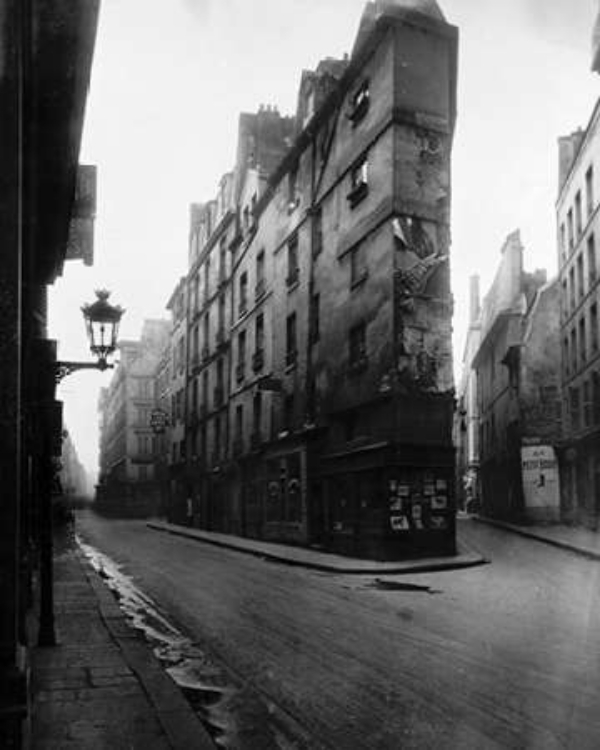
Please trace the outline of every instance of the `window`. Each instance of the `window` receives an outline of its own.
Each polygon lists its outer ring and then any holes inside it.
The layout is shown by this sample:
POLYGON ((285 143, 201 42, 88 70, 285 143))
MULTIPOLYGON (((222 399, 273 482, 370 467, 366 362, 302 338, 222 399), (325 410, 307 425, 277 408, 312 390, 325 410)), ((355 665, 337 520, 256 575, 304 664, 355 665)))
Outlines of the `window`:
POLYGON ((579 345, 581 364, 585 363, 587 354, 586 349, 586 329, 585 318, 581 317, 579 321, 579 345))
POLYGON ((591 164, 586 173, 585 179, 586 187, 586 196, 587 218, 589 220, 593 214, 594 208, 593 176, 593 167, 591 164))
POLYGON ((577 268, 577 275, 578 297, 580 301, 585 294, 584 281, 584 276, 583 257, 581 253, 580 253, 577 258, 576 264, 577 268))
POLYGON ((582 205, 581 192, 577 191, 575 198, 575 223, 576 233, 577 239, 581 235, 583 227, 582 220, 582 205))
POLYGON ((207 257, 205 262, 204 269, 204 297, 205 303, 209 299, 210 277, 210 257, 207 257))
POLYGON ((569 340, 566 336, 563 340, 563 367, 566 376, 569 372, 569 340))
POLYGON ((207 408, 208 404, 208 371, 203 372, 202 385, 202 399, 204 407, 207 408))
POLYGON ((262 394, 259 390, 255 395, 253 399, 253 432, 259 435, 261 426, 262 402, 262 394))
POLYGON ((577 337, 576 328, 572 328, 570 336, 571 340, 570 350, 571 358, 571 369, 574 374, 577 369, 577 337))
POLYGON ((284 430, 289 431, 293 430, 294 418, 294 394, 288 394, 285 398, 284 403, 283 426, 284 430))
POLYGON ((583 423, 584 427, 589 427, 592 423, 592 406, 590 380, 585 380, 583 384, 583 423))
POLYGON ((580 411, 579 388, 569 388, 569 394, 570 412, 571 426, 572 430, 578 430, 580 426, 580 411))
POLYGON ((202 355, 205 359, 208 355, 209 346, 210 320, 210 315, 208 311, 207 311, 204 317, 203 322, 203 350, 202 355))
POLYGON ((262 313, 256 317, 255 326, 255 351, 262 351, 264 347, 264 317, 262 313))
POLYGON ((220 340, 225 340, 225 329, 226 307, 226 302, 225 295, 221 294, 219 298, 218 307, 218 330, 217 335, 220 340))
POLYGON ((219 268, 219 277, 221 282, 225 280, 227 274, 226 261, 226 257, 227 253, 226 248, 226 239, 227 238, 223 237, 220 242, 219 253, 220 257, 219 268))
POLYGON ((365 156, 354 165, 350 171, 350 191, 347 197, 351 207, 352 208, 365 198, 368 192, 368 164, 367 157, 365 156))
POLYGON ((321 205, 315 208, 313 215, 312 234, 312 254, 314 258, 322 251, 323 241, 322 216, 322 210, 321 205))
POLYGON ((366 327, 363 321, 350 329, 349 336, 349 357, 350 365, 357 365, 363 363, 366 358, 366 327))
POLYGON ((567 279, 563 279, 561 287, 562 291, 561 300, 561 316, 564 320, 567 316, 568 304, 568 290, 567 279))
POLYGON ((138 472, 139 480, 142 481, 146 481, 147 479, 147 467, 144 465, 138 467, 138 472))
POLYGON ((288 174, 288 212, 291 213, 296 208, 299 203, 299 199, 297 191, 298 173, 298 166, 296 163, 290 170, 288 174))
POLYGON ((258 254, 256 260, 256 279, 255 296, 257 300, 264 294, 265 290, 265 252, 263 248, 258 254))
POLYGON ((566 245, 565 226, 564 222, 560 225, 559 236, 559 245, 562 259, 566 258, 566 245))
POLYGON ((298 239, 296 235, 288 241, 287 266, 288 264, 286 283, 289 288, 298 282, 299 277, 298 258, 298 239))
POLYGON ((567 219, 568 241, 569 251, 572 251, 574 246, 573 222, 573 218, 572 209, 569 209, 567 215, 567 219))
POLYGON ((595 425, 600 425, 600 374, 596 371, 592 376, 592 392, 593 414, 593 421, 595 425))
POLYGON ((244 378, 245 365, 246 349, 246 331, 241 331, 238 335, 238 362, 237 366, 236 375, 238 381, 244 378))
POLYGON ((367 278, 367 270, 364 258, 365 250, 363 245, 360 245, 353 248, 350 252, 350 282, 351 288, 360 284, 367 278))
POLYGON ((570 305, 572 311, 575 308, 576 304, 575 273, 573 266, 569 271, 569 277, 570 299, 570 305))
POLYGON ((286 323, 286 366, 291 366, 295 364, 297 355, 296 338, 296 313, 288 315, 286 323))
POLYGON ((235 434, 236 438, 240 439, 243 434, 243 405, 239 403, 236 407, 235 418, 235 434))
POLYGON ((320 295, 317 293, 311 296, 310 321, 310 340, 313 344, 318 341, 320 336, 320 295))
POLYGON ((596 269, 596 262, 595 239, 593 234, 591 234, 588 239, 587 244, 587 253, 588 275, 588 290, 591 289, 595 282, 597 274, 596 269))
POLYGON ((198 381, 194 378, 192 385, 192 411, 195 415, 197 413, 198 403, 198 381))
POLYGON ((219 461, 221 454, 221 421, 218 415, 214 422, 214 451, 213 462, 215 463, 219 461))
POLYGON ((248 280, 248 276, 246 270, 240 275, 239 286, 239 314, 240 316, 246 313, 247 309, 247 296, 248 280))
POLYGON ((599 348, 598 312, 597 304, 595 303, 590 306, 590 347, 592 353, 597 353, 599 348))
POLYGON ((349 118, 355 126, 362 120, 368 111, 370 99, 369 96, 369 81, 367 79, 361 83, 359 87, 354 93, 351 98, 351 103, 350 110, 348 114, 349 118))

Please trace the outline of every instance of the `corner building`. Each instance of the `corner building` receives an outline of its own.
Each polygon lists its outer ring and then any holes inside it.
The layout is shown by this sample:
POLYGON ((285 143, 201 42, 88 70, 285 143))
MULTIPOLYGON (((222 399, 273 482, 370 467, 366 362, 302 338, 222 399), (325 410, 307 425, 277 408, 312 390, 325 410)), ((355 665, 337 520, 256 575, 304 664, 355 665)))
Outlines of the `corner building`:
POLYGON ((221 212, 203 253, 216 246, 218 234, 235 225, 235 236, 228 241, 222 288, 229 322, 223 350, 227 352, 227 397, 222 407, 226 420, 227 445, 218 465, 207 466, 207 476, 220 477, 219 510, 212 495, 202 500, 211 511, 200 518, 200 526, 382 559, 425 553, 454 551, 454 451, 452 446, 453 390, 451 339, 452 302, 449 274, 450 156, 455 117, 457 30, 446 23, 436 3, 375 2, 367 4, 350 59, 325 60, 302 76, 296 118, 283 118, 271 108, 242 118, 230 208, 236 221, 221 212))

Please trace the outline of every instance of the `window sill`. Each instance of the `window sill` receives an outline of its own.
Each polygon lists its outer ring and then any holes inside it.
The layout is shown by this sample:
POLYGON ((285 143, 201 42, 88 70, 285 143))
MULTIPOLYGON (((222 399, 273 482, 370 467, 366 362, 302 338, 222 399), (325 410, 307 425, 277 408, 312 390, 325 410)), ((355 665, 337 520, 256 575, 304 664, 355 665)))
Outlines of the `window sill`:
POLYGON ((365 199, 368 193, 369 189, 367 183, 363 182, 358 185, 347 195, 347 199, 349 203, 351 209, 355 208, 361 201, 365 199))
POLYGON ((358 278, 351 282, 350 288, 352 292, 353 291, 361 287, 364 283, 368 277, 368 272, 365 268, 358 277, 358 278))

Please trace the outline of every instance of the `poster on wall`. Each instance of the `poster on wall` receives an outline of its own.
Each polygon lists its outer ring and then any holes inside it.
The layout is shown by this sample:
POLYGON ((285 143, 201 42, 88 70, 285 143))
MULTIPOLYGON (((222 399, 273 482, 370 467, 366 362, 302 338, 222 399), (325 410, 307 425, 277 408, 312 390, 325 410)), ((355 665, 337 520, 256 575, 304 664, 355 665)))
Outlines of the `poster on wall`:
POLYGON ((526 508, 537 508, 558 509, 560 502, 560 492, 558 464, 554 448, 547 445, 532 445, 521 447, 521 458, 523 489, 526 508))

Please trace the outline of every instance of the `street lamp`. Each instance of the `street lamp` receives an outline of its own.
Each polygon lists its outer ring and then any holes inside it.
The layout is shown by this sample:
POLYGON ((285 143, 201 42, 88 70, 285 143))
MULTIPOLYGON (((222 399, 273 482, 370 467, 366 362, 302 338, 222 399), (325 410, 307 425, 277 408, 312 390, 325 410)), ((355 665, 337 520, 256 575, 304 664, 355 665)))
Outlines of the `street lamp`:
POLYGON ((98 369, 102 371, 115 366, 107 362, 107 357, 115 351, 117 343, 118 330, 121 318, 125 310, 119 306, 113 306, 108 301, 111 292, 105 290, 96 290, 97 298, 95 302, 83 305, 81 309, 83 313, 92 354, 98 358, 97 362, 56 361, 56 379, 59 383, 63 378, 75 371, 83 369, 98 369))

